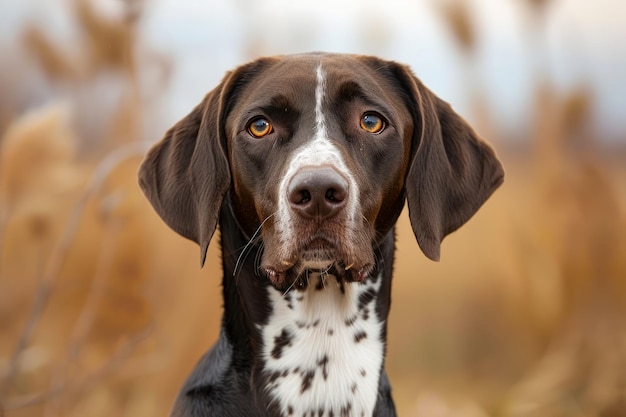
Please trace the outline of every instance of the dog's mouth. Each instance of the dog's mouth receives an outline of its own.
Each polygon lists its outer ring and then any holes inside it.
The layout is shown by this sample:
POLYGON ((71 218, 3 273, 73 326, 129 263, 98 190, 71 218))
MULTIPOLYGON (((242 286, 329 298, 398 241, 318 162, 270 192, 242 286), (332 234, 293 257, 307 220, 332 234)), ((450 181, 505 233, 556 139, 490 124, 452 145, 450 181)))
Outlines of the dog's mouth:
POLYGON ((371 271, 372 264, 359 261, 340 246, 326 238, 317 236, 301 245, 293 259, 289 261, 281 261, 278 266, 272 265, 262 265, 261 269, 275 288, 285 291, 293 289, 302 290, 308 288, 309 284, 322 282, 331 276, 340 283, 364 281, 371 271), (320 276, 320 280, 310 278, 320 276))
POLYGON ((282 291, 299 290, 306 290, 310 284, 315 284, 319 289, 323 289, 324 284, 327 280, 334 279, 340 284, 355 282, 363 282, 369 275, 372 267, 369 264, 358 269, 350 268, 342 261, 335 261, 322 268, 318 268, 313 266, 307 267, 300 265, 281 271, 268 267, 262 268, 273 286, 277 289, 282 291), (313 279, 319 277, 320 279, 313 279))

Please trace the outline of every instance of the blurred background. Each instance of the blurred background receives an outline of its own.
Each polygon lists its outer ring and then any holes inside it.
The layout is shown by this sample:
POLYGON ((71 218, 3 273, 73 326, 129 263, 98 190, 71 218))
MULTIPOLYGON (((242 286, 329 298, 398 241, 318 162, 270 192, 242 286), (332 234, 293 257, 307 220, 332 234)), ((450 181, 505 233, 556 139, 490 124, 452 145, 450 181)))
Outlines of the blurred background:
POLYGON ((170 231, 153 212, 136 186, 136 169, 145 151, 177 120, 186 114, 231 68, 259 56, 317 50, 373 54, 409 64, 426 85, 454 106, 497 150, 507 170, 505 183, 466 226, 444 240, 439 264, 426 260, 414 241, 405 212, 400 219, 396 267, 386 363, 400 416, 418 417, 626 416, 626 5, 618 0, 386 0, 296 2, 284 0, 0 0, 0 416, 164 416, 197 359, 216 341, 221 311, 219 245, 212 243, 206 267, 199 269, 197 246, 170 231))

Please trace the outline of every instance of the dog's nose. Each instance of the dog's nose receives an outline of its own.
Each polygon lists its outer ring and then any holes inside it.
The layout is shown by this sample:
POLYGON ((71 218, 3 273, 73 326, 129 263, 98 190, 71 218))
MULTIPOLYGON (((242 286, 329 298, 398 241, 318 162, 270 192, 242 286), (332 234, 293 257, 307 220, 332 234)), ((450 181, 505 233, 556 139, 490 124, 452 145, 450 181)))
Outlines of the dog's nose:
POLYGON ((289 184, 288 191, 288 198, 292 208, 304 217, 317 217, 322 219, 332 217, 346 205, 348 194, 348 184, 345 178, 333 169, 329 167, 322 167, 318 168, 309 168, 301 170, 293 176, 289 184))

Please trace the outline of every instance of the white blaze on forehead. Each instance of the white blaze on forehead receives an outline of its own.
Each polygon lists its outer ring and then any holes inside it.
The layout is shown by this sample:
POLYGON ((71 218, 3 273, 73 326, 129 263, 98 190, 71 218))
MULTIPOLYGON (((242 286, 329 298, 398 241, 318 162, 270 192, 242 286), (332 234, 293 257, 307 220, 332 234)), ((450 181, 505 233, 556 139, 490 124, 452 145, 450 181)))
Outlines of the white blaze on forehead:
POLYGON ((280 182, 279 187, 277 222, 277 228, 283 242, 287 242, 295 238, 291 216, 295 215, 289 208, 288 194, 287 190, 290 181, 297 172, 305 167, 330 166, 347 179, 349 186, 348 202, 346 207, 349 226, 354 226, 355 216, 357 209, 358 186, 352 173, 348 168, 339 149, 328 137, 327 125, 324 108, 326 92, 326 80, 324 71, 321 63, 316 66, 315 111, 315 126, 308 141, 293 153, 280 182))
POLYGON ((316 97, 315 105, 316 139, 323 139, 327 137, 324 115, 322 111, 322 107, 323 103, 325 88, 325 77, 322 68, 321 64, 319 64, 316 69, 316 82, 315 99, 316 97))
POLYGON ((324 112, 324 106, 326 91, 326 81, 324 72, 321 63, 316 68, 315 111, 315 125, 311 140, 295 152, 290 162, 285 176, 283 181, 288 181, 301 167, 312 166, 329 165, 333 167, 340 173, 347 177, 350 173, 344 161, 340 151, 331 141, 328 136, 326 120, 324 112))

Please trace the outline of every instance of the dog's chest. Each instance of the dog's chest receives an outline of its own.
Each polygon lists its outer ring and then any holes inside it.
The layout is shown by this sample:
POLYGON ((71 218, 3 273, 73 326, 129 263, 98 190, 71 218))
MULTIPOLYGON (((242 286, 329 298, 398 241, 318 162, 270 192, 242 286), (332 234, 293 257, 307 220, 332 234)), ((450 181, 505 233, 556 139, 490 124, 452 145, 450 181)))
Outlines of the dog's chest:
POLYGON ((293 290, 284 294, 268 286, 270 301, 273 309, 267 325, 261 327, 263 342, 264 373, 266 377, 266 391, 283 416, 371 416, 375 406, 384 350, 384 344, 381 338, 382 323, 376 314, 375 304, 382 277, 362 283, 338 284, 334 277, 326 276, 323 282, 319 276, 310 276, 310 285, 304 290, 293 290))

